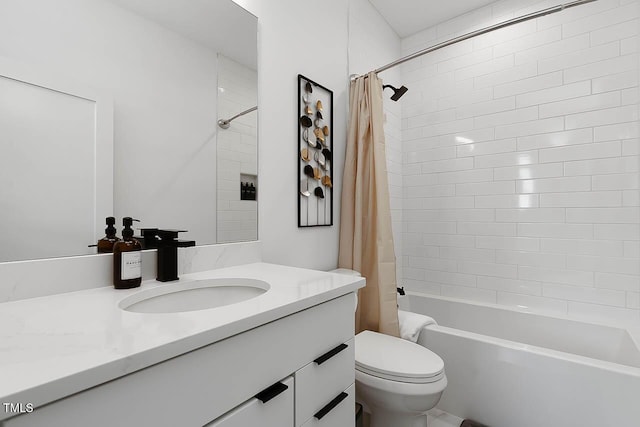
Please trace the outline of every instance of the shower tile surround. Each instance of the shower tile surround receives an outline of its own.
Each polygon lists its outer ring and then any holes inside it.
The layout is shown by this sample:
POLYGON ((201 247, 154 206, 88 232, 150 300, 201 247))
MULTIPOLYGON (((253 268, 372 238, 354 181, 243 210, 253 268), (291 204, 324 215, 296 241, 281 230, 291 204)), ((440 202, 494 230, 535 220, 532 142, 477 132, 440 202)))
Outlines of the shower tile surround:
MULTIPOLYGON (((240 193, 241 174, 257 176, 257 112, 252 112, 234 120, 228 129, 217 128, 217 150, 218 172, 217 207, 218 211, 217 226, 217 238, 219 243, 257 240, 257 202, 252 200, 241 200, 240 193)), ((227 119, 257 104, 257 72, 224 56, 218 55, 218 116, 227 119)))
MULTIPOLYGON (((403 210, 401 239, 402 284, 414 291, 640 326, 640 241, 638 107, 640 2, 636 0, 600 0, 593 3, 489 33, 421 57, 402 66, 403 82, 410 90, 402 99, 402 170, 403 210)), ((403 55, 485 26, 555 5, 558 1, 502 0, 401 40, 403 55)))

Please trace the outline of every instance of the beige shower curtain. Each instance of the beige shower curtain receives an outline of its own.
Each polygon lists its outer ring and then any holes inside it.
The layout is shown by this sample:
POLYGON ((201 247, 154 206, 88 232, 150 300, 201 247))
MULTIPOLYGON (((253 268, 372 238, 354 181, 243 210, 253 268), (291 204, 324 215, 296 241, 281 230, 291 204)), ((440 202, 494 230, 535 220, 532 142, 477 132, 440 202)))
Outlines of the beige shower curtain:
POLYGON ((357 270, 367 279, 366 287, 358 291, 359 302, 356 314, 356 333, 366 329, 399 337, 396 290, 396 264, 392 232, 385 148, 382 83, 375 73, 369 73, 367 77, 362 76, 351 82, 350 93, 350 115, 345 166, 342 188, 340 227, 339 267, 357 270))

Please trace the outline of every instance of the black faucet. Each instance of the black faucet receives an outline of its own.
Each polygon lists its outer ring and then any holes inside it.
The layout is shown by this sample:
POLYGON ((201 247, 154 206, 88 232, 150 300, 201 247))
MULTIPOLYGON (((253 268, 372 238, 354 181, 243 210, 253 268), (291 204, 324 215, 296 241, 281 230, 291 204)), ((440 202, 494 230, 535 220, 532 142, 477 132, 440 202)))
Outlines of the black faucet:
MULTIPOLYGON (((161 282, 165 282, 178 280, 178 247, 188 247, 195 246, 196 241, 190 240, 177 240, 178 234, 187 230, 168 230, 158 229, 148 234, 155 234, 155 246, 157 249, 157 280, 161 282)), ((147 234, 144 239, 147 240, 147 234)))
POLYGON ((159 228, 140 228, 141 236, 134 236, 138 241, 141 245, 143 250, 150 249, 157 249, 159 240, 158 235, 159 228))

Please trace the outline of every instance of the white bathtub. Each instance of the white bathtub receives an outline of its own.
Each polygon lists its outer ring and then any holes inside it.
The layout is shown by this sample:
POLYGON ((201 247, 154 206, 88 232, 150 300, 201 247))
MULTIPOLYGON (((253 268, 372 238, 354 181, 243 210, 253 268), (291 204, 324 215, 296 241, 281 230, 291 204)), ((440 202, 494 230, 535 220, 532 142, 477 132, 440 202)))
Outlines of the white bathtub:
POLYGON ((430 349, 442 357, 449 383, 437 407, 461 418, 471 418, 492 427, 607 427, 640 426, 640 349, 626 329, 518 311, 493 305, 477 304, 409 292, 407 299, 401 303, 401 308, 433 317, 438 322, 438 326, 428 326, 421 331, 418 343, 430 349))

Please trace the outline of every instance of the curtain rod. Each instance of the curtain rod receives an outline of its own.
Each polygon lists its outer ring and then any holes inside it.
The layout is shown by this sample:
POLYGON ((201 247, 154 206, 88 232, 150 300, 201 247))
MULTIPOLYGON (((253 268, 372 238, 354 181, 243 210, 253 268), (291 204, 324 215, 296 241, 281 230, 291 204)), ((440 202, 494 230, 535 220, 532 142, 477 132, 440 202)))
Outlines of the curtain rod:
POLYGON ((230 125, 230 122, 234 120, 239 117, 254 111, 258 109, 258 106, 256 106, 241 112, 229 119, 222 119, 218 120, 218 124, 221 128, 226 129, 228 129, 230 125))
MULTIPOLYGON (((515 18, 456 37, 406 56, 372 71, 377 74, 381 72, 416 58, 459 42, 499 29, 523 22, 543 16, 562 11, 569 8, 593 2, 598 0, 579 0, 562 4, 515 18)), ((360 76, 352 75, 350 80, 354 80, 360 76)))

